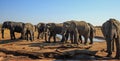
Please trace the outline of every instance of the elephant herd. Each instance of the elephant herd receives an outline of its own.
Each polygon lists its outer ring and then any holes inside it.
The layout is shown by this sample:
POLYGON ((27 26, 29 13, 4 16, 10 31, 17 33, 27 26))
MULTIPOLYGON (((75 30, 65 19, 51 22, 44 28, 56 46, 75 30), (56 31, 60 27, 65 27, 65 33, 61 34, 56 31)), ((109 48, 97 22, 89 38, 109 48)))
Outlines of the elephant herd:
MULTIPOLYGON (((68 21, 61 23, 38 23, 37 25, 33 25, 30 23, 15 22, 11 21, 6 21, 3 23, 1 33, 2 31, 2 38, 4 38, 4 31, 5 29, 9 29, 10 30, 10 34, 11 40, 17 39, 15 37, 15 32, 17 32, 21 33, 21 37, 20 38, 22 39, 29 40, 33 41, 34 39, 34 32, 36 31, 38 32, 37 39, 45 39, 46 44, 47 43, 48 43, 52 42, 50 41, 53 36, 53 41, 55 44, 56 40, 56 35, 58 34, 62 36, 61 40, 59 41, 65 43, 68 41, 69 37, 72 44, 77 44, 84 43, 86 45, 88 41, 89 38, 90 42, 89 44, 93 44, 93 40, 95 32, 96 32, 95 27, 91 24, 84 21, 80 21, 70 20, 72 21, 68 21), (82 37, 83 36, 85 41, 83 43, 82 37)), ((109 20, 108 20, 104 23, 103 24, 101 28, 103 34, 106 41, 107 48, 106 52, 109 54, 106 56, 110 57, 112 55, 112 51, 114 51, 114 41, 116 44, 116 54, 115 58, 116 58, 120 59, 120 22, 118 20, 110 18, 109 20)))
POLYGON ((43 36, 45 38, 45 42, 51 43, 50 42, 52 36, 55 43, 56 41, 56 35, 58 34, 62 36, 61 42, 62 42, 66 43, 68 39, 69 35, 70 37, 71 43, 76 44, 83 43, 81 35, 82 36, 86 39, 85 40, 84 44, 86 44, 89 37, 90 41, 90 44, 93 44, 93 39, 95 30, 93 25, 84 21, 80 21, 70 20, 72 21, 68 21, 61 23, 46 23, 48 24, 44 23, 38 23, 37 25, 33 25, 30 23, 17 22, 9 21, 5 21, 2 26, 2 32, 1 30, 2 34, 2 38, 4 38, 4 31, 5 29, 9 29, 10 30, 10 34, 11 40, 17 39, 15 37, 15 32, 21 33, 21 37, 19 38, 33 41, 34 39, 34 32, 37 31, 38 31, 38 34, 37 39, 42 38, 43 40, 43 36))

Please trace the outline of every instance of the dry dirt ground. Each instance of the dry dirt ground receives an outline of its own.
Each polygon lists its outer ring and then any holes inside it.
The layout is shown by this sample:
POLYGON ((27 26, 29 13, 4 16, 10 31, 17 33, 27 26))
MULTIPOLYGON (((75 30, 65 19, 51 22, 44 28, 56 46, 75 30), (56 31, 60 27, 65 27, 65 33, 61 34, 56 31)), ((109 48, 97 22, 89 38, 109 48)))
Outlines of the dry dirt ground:
MULTIPOLYGON (((58 40, 58 43, 44 43, 44 39, 37 39, 37 32, 35 32, 35 40, 31 42, 31 41, 24 40, 18 39, 20 36, 20 34, 19 33, 15 33, 15 35, 17 39, 15 40, 10 40, 10 37, 9 30, 5 30, 5 37, 3 40, 1 37, 1 32, 0 35, 0 61, 34 61, 32 60, 39 61, 44 61, 42 60, 49 61, 54 61, 67 60, 65 61, 69 60, 117 60, 115 59, 114 59, 115 53, 116 52, 113 52, 112 57, 106 57, 107 53, 105 52, 106 48, 106 44, 105 40, 103 38, 102 40, 104 40, 103 42, 94 42, 94 44, 92 45, 88 45, 90 44, 86 45, 80 44, 81 45, 70 44, 69 42, 65 44, 61 43, 58 40)), ((97 29, 96 36, 99 37, 103 37, 103 36, 100 29, 97 29)))

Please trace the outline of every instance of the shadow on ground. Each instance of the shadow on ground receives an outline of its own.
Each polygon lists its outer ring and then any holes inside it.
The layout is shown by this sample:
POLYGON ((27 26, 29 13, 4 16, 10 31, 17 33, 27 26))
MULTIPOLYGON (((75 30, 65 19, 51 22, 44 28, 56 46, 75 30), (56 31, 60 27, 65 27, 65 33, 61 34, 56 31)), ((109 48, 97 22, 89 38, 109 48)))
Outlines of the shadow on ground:
POLYGON ((22 39, 16 39, 14 40, 9 39, 5 40, 0 40, 0 44, 5 44, 9 43, 16 42, 20 41, 22 39))

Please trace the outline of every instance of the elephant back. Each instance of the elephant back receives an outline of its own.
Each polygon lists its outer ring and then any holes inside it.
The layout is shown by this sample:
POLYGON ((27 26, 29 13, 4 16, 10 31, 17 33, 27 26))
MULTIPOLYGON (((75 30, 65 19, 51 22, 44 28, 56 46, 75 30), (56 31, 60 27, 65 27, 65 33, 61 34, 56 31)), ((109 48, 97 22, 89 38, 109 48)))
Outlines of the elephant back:
POLYGON ((5 28, 10 29, 11 27, 11 25, 12 21, 5 21, 4 23, 3 21, 2 28, 3 29, 5 28))
POLYGON ((60 34, 62 31, 63 24, 61 23, 50 23, 46 24, 46 29, 47 29, 51 32, 58 34, 60 34))
POLYGON ((63 27, 70 31, 70 32, 75 30, 77 28, 76 24, 74 20, 70 20, 72 21, 67 21, 63 23, 63 27))
POLYGON ((22 32, 24 25, 24 23, 22 22, 13 22, 13 27, 15 28, 14 31, 17 32, 22 32))
POLYGON ((2 26, 3 29, 6 28, 10 30, 16 32, 20 32, 18 33, 22 32, 24 24, 25 23, 19 22, 9 21, 5 21, 2 26))
POLYGON ((86 23, 88 22, 82 21, 77 21, 75 22, 79 33, 82 35, 90 33, 90 26, 86 23))
POLYGON ((87 24, 90 26, 90 33, 95 33, 96 31, 94 26, 90 23, 87 24))
POLYGON ((30 23, 25 23, 24 27, 24 31, 26 28, 26 30, 30 30, 35 31, 35 27, 30 23))
POLYGON ((63 27, 63 23, 56 23, 56 26, 63 27))
POLYGON ((103 22, 102 28, 102 32, 105 38, 109 38, 107 37, 112 38, 112 36, 115 36, 113 34, 115 33, 116 38, 118 35, 119 37, 120 31, 120 22, 118 20, 114 19, 111 19, 107 20, 104 24, 103 22), (110 31, 112 30, 116 30, 114 32, 114 33, 110 31))
POLYGON ((38 31, 44 31, 45 27, 45 23, 38 23, 36 27, 37 27, 38 31))

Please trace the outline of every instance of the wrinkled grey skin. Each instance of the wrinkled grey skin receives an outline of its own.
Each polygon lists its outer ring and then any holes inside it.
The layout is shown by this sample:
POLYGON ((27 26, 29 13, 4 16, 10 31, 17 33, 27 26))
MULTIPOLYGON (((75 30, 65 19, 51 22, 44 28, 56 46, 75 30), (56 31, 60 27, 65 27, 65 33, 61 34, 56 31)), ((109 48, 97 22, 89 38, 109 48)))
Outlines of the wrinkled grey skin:
MULTIPOLYGON (((93 44, 93 40, 95 33, 95 29, 93 25, 89 23, 86 23, 89 25, 90 29, 90 37, 89 35, 90 43, 88 44, 93 44)), ((79 36, 80 43, 83 43, 82 38, 83 37, 79 36)))
POLYGON ((103 22, 102 28, 102 32, 105 38, 107 46, 107 51, 108 55, 106 56, 110 57, 112 54, 113 49, 114 51, 114 41, 116 44, 116 54, 115 58, 116 58, 120 59, 120 22, 115 19, 109 19, 109 20, 104 23, 103 22))
POLYGON ((15 33, 16 32, 21 33, 21 39, 22 37, 22 32, 24 24, 25 23, 19 22, 7 21, 5 21, 2 26, 2 32, 1 30, 2 34, 2 38, 4 38, 4 31, 5 29, 9 29, 10 30, 10 34, 11 40, 16 39, 15 36, 14 32, 15 33))
MULTIPOLYGON (((47 43, 48 42, 51 43, 50 42, 50 40, 52 36, 55 43, 56 41, 56 34, 60 34, 62 31, 62 24, 49 23, 47 25, 46 23, 45 31, 45 35, 47 33, 49 37, 48 37, 48 41, 47 40, 47 39, 45 39, 47 43)), ((46 35, 45 38, 47 38, 46 35)), ((63 39, 63 38, 62 37, 62 39, 63 39)))
POLYGON ((33 41, 34 39, 34 35, 35 27, 30 23, 25 23, 23 31, 23 33, 24 37, 23 35, 24 39, 33 41), (29 36, 30 34, 30 38, 29 36))
MULTIPOLYGON (((107 22, 103 23, 102 28, 102 32, 106 40, 106 44, 107 43, 107 39, 112 37, 109 36, 111 35, 109 34, 108 33, 110 29, 110 22, 109 21, 105 21, 107 22)), ((114 40, 112 40, 111 48, 113 52, 114 50, 114 40)), ((108 52, 108 47, 109 47, 107 44, 107 50, 108 52)), ((115 32, 116 36, 117 35, 115 30, 113 33, 115 32)))
POLYGON ((95 29, 95 28, 92 24, 88 23, 88 24, 90 27, 90 34, 89 38, 91 43, 89 44, 93 44, 93 39, 95 35, 96 30, 95 29))
POLYGON ((38 39, 40 38, 43 39, 45 28, 45 23, 38 23, 36 27, 38 32, 37 40, 38 39))
MULTIPOLYGON (((64 33, 66 33, 68 31, 70 33, 70 37, 71 43, 78 44, 79 44, 78 41, 79 39, 82 40, 81 37, 82 35, 85 39, 84 45, 85 44, 86 44, 88 39, 90 35, 90 27, 86 22, 82 21, 67 21, 63 23, 63 27, 61 35, 62 34, 64 36, 65 36, 64 33)), ((91 43, 92 43, 92 42, 91 41, 91 43)))

